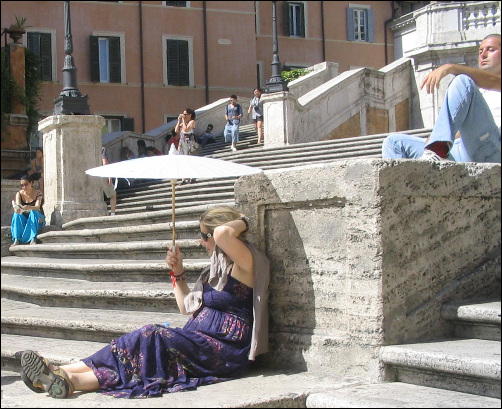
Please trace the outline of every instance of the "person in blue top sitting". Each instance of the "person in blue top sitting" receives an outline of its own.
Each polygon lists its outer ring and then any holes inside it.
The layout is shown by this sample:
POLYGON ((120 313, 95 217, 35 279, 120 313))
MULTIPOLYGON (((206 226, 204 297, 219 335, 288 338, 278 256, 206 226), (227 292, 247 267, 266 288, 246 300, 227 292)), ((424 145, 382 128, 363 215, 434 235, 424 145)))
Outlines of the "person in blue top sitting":
POLYGON ((36 244, 36 237, 40 228, 46 225, 45 217, 42 210, 43 198, 42 193, 33 187, 34 181, 31 176, 26 175, 21 177, 20 182, 21 186, 21 190, 17 192, 13 203, 14 211, 11 224, 11 233, 13 241, 12 246, 24 243, 36 244))

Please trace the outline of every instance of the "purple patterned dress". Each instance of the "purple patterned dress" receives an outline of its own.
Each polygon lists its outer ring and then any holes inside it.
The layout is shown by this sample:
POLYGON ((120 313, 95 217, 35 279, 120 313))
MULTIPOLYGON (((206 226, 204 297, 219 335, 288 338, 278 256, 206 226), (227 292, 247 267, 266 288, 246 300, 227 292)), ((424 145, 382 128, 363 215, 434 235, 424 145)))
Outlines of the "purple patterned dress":
POLYGON ((189 320, 183 328, 171 328, 156 324, 150 324, 114 340, 109 345, 82 361, 91 368, 98 379, 101 390, 105 394, 120 398, 143 398, 159 396, 164 392, 175 392, 196 389, 198 385, 210 384, 228 380, 243 375, 248 367, 248 356, 251 341, 253 314, 253 290, 229 275, 223 291, 216 291, 209 284, 204 285, 203 298, 203 306, 189 320))

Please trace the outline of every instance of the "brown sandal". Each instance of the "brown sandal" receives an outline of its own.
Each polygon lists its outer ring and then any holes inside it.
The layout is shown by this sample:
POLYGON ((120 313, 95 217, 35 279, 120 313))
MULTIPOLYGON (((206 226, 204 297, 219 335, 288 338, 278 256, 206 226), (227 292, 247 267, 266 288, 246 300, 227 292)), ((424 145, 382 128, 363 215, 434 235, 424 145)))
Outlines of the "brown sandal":
MULTIPOLYGON (((66 372, 62 369, 58 367, 51 371, 49 368, 49 361, 33 351, 28 350, 23 352, 21 359, 21 363, 22 369, 25 375, 31 382, 34 388, 40 388, 41 385, 53 398, 65 398, 71 395, 75 389, 66 372)), ((33 390, 29 385, 25 382, 25 384, 33 390)))
POLYGON ((25 371, 21 370, 20 375, 21 378, 27 387, 33 391, 37 393, 41 393, 45 392, 45 390, 42 384, 36 383, 38 384, 33 383, 24 372, 25 371))

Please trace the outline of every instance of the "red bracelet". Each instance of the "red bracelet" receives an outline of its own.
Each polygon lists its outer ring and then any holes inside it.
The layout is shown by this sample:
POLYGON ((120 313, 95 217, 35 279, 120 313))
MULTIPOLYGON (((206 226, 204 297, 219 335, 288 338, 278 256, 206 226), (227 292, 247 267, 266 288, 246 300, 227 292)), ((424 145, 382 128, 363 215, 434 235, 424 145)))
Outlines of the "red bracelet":
POLYGON ((178 275, 175 275, 174 271, 172 269, 169 273, 171 276, 173 288, 175 288, 176 284, 176 281, 182 281, 186 279, 185 274, 186 271, 184 270, 182 274, 178 275))
POLYGON ((173 270, 172 270, 168 273, 173 277, 180 277, 186 273, 185 269, 182 273, 183 274, 177 275, 176 276, 173 270))

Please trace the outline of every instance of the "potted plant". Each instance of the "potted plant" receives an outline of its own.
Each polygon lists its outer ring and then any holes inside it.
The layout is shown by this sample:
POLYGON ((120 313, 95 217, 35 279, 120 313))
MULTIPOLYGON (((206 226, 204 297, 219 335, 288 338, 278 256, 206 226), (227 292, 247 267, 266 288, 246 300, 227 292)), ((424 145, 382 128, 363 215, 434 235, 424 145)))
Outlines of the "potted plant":
POLYGON ((26 32, 25 28, 30 27, 26 25, 27 18, 23 17, 15 16, 16 22, 9 27, 6 31, 9 35, 9 37, 15 42, 13 43, 19 44, 22 37, 22 35, 26 33, 26 32))

